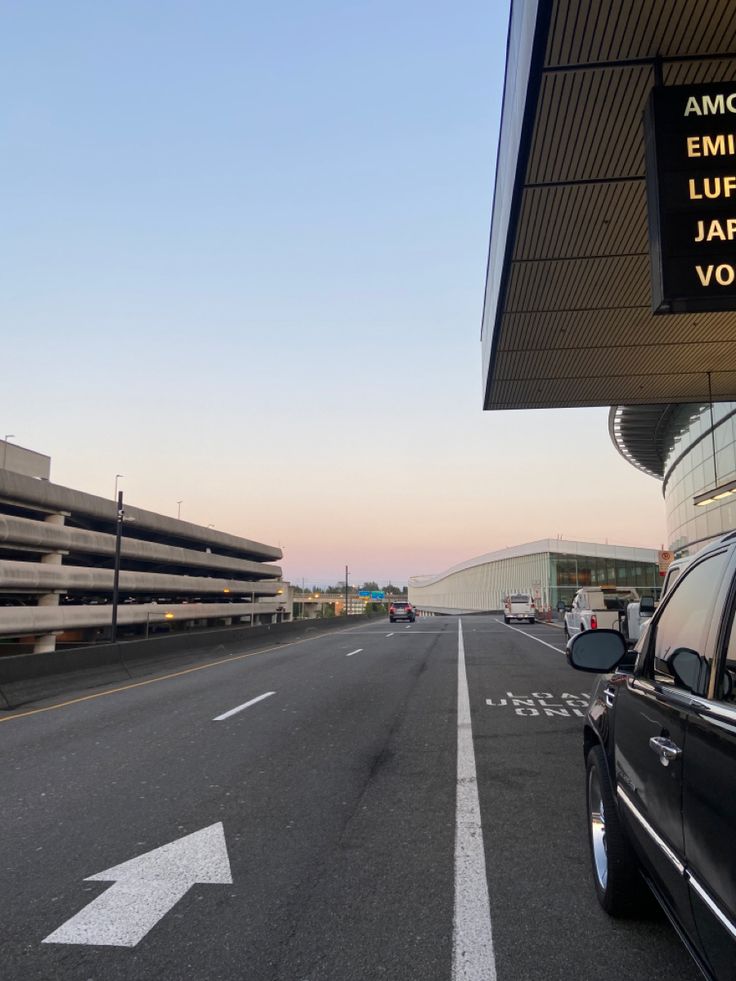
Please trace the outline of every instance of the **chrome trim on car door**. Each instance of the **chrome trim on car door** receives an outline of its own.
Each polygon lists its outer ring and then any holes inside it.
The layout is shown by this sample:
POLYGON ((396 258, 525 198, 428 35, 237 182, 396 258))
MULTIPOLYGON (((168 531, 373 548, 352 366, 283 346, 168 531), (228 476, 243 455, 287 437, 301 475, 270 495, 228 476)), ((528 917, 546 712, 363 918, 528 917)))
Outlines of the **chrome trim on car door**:
POLYGON ((643 817, 634 803, 628 796, 624 790, 619 786, 617 789, 617 794, 633 816, 657 845, 664 853, 680 874, 685 875, 685 866, 670 847, 652 827, 647 820, 643 817))
POLYGON ((709 909, 731 936, 736 940, 736 923, 728 917, 699 881, 677 856, 675 852, 667 845, 641 814, 636 806, 623 789, 619 786, 616 791, 620 799, 637 821, 667 857, 680 874, 682 874, 709 909))
POLYGON ((688 871, 686 871, 686 877, 693 888, 707 906, 734 939, 736 939, 736 926, 723 912, 717 904, 693 875, 688 871))

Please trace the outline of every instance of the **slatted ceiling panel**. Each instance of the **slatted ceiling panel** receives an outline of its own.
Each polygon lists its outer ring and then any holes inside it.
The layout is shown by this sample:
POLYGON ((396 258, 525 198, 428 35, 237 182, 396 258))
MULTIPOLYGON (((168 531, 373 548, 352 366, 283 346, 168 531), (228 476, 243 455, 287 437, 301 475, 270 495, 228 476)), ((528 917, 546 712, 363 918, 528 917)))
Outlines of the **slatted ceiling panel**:
MULTIPOLYGON (((535 380, 531 382, 504 382, 502 391, 503 403, 499 408, 518 408, 519 402, 514 401, 515 397, 525 396, 524 406, 530 408, 539 407, 590 406, 601 405, 600 394, 606 396, 603 404, 632 405, 647 403, 669 403, 668 392, 675 392, 675 402, 698 402, 702 400, 702 378, 697 374, 629 375, 598 377, 535 380)), ((736 386, 736 372, 724 372, 719 377, 724 399, 736 386)), ((714 386, 714 398, 721 397, 714 386)))
POLYGON ((637 253, 648 253, 646 196, 644 183, 627 181, 607 184, 568 185, 525 189, 514 260, 522 260, 637 253))
POLYGON ((736 80, 736 59, 734 60, 719 60, 707 62, 690 62, 668 63, 663 68, 663 78, 666 85, 678 85, 736 80))
MULTIPOLYGON (((709 345, 698 343, 679 346, 675 354, 658 345, 642 345, 636 348, 586 347, 575 350, 536 350, 505 352, 499 360, 499 381, 522 381, 530 384, 539 379, 563 379, 571 375, 602 378, 612 374, 621 375, 638 374, 645 366, 647 374, 682 373, 704 373, 712 369, 712 353, 709 345)), ((723 356, 736 362, 736 340, 723 347, 723 356)))
POLYGON ((503 341, 498 352, 558 349, 567 353, 575 349, 589 347, 594 342, 620 348, 625 347, 640 348, 649 344, 662 346, 697 341, 704 344, 717 345, 720 350, 735 339, 734 315, 726 313, 652 317, 647 308, 635 310, 611 310, 594 314, 577 311, 545 312, 534 314, 505 314, 503 325, 503 341))
POLYGON ((651 70, 645 67, 599 71, 578 71, 545 75, 542 83, 535 132, 526 179, 526 185, 609 178, 640 177, 644 175, 644 144, 640 125, 631 126, 632 113, 638 122, 651 86, 651 70), (605 114, 600 111, 601 105, 607 106, 605 114))
MULTIPOLYGON (((574 376, 564 379, 536 380, 532 382, 504 381, 494 385, 494 404, 499 409, 516 409, 521 403, 526 408, 564 407, 639 404, 645 403, 701 402, 702 378, 699 374, 682 374, 650 375, 634 375, 607 376, 600 378, 581 378, 574 376), (676 398, 667 397, 673 391, 676 398)), ((718 376, 721 388, 720 392, 714 386, 714 397, 719 398, 722 391, 724 399, 736 389, 736 372, 724 372, 718 376)))
POLYGON ((672 52, 697 53, 704 50, 729 51, 736 26, 733 3, 720 4, 720 8, 711 2, 706 4, 698 3, 690 3, 686 11, 689 15, 676 20, 665 15, 664 19, 666 34, 662 46, 663 55, 672 52), (724 46, 725 35, 731 40, 724 46))
POLYGON ((623 256, 607 259, 598 258, 565 260, 553 260, 541 263, 516 263, 512 268, 506 306, 507 312, 570 310, 599 310, 610 308, 648 306, 650 302, 649 261, 648 256, 623 256))
POLYGON ((620 61, 649 57, 698 54, 705 51, 728 52, 736 50, 736 4, 731 0, 660 0, 646 3, 641 0, 559 0, 554 5, 546 56, 546 66, 555 66, 620 61))

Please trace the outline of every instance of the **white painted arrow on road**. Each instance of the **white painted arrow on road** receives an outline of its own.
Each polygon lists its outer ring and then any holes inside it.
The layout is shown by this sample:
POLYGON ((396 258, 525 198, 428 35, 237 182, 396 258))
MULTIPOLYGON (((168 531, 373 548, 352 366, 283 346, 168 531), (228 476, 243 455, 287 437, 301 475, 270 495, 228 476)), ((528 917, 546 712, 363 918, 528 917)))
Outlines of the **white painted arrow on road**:
POLYGON ((46 938, 43 943, 98 945, 135 947, 152 928, 187 892, 195 883, 232 884, 232 877, 222 823, 218 822, 88 878, 84 881, 111 881, 115 884, 46 938))

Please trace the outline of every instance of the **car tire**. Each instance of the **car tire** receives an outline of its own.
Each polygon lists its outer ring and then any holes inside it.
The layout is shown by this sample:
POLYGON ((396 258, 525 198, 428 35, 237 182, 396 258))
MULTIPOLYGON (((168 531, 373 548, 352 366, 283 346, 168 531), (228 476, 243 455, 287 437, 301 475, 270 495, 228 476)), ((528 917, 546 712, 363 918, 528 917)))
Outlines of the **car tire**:
POLYGON ((532 617, 527 621, 531 624, 534 624, 536 621, 537 620, 533 617, 532 617))
POLYGON ((390 623, 394 623, 395 621, 395 619, 391 617, 390 619, 390 623))
POLYGON ((594 883, 599 903, 608 914, 614 917, 624 918, 640 915, 652 907, 651 895, 640 873, 637 861, 620 823, 604 751, 599 744, 590 749, 586 761, 586 798, 588 822, 588 834, 594 883))

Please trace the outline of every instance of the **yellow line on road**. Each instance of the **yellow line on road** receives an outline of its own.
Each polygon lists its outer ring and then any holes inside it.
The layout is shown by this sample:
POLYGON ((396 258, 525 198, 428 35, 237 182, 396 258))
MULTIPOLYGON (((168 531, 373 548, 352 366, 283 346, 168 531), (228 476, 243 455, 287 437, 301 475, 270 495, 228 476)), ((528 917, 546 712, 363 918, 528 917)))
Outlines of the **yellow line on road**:
MULTIPOLYGON (((83 702, 168 680, 212 667, 262 654, 307 642, 329 635, 334 635, 334 631, 326 631, 318 635, 269 647, 243 654, 230 656, 175 672, 119 687, 71 699, 60 703, 28 710, 8 716, 0 716, 0 723, 6 722, 66 707, 83 702)), ((353 632, 353 629, 345 632, 353 632)))

